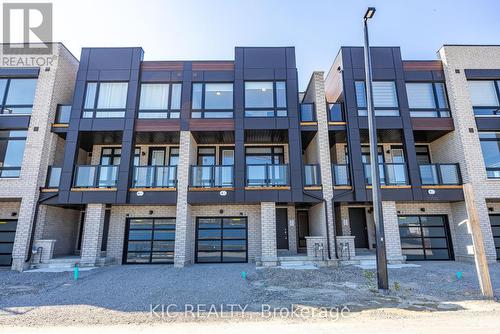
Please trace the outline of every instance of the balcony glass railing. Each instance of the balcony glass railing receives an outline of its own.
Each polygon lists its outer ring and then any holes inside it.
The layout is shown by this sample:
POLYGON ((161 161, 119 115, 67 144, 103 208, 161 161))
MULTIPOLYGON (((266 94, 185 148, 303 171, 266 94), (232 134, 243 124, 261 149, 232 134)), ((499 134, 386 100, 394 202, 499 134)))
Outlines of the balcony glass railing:
POLYGON ((107 166, 103 165, 79 165, 81 166, 76 166, 74 180, 74 188, 111 188, 116 187, 117 183, 118 170, 118 166, 114 165, 107 166))
POLYGON ((224 188, 233 187, 233 171, 234 169, 232 165, 222 165, 218 166, 212 165, 207 166, 201 165, 196 166, 191 166, 190 187, 211 188, 224 188))
POLYGON ((343 110, 342 103, 329 103, 328 106, 328 111, 329 121, 332 122, 344 122, 345 120, 343 110))
POLYGON ((304 104, 300 104, 300 110, 301 122, 312 122, 316 121, 315 111, 315 107, 314 103, 302 103, 304 104))
POLYGON ((72 105, 58 105, 57 111, 56 112, 55 123, 60 124, 67 124, 70 122, 71 106, 72 105))
POLYGON ((265 165, 246 165, 246 185, 250 187, 266 187, 285 186, 289 185, 288 169, 288 165, 274 165, 269 164, 265 165))
POLYGON ((319 186, 321 185, 320 176, 320 172, 319 165, 315 164, 314 165, 310 164, 306 165, 304 165, 304 186, 319 186))
POLYGON ((422 185, 458 185, 462 184, 460 170, 458 164, 420 164, 419 167, 422 185))
POLYGON ((333 164, 332 166, 333 182, 335 186, 348 186, 350 185, 349 166, 348 164, 333 164))
POLYGON ((175 188, 177 183, 177 166, 135 166, 134 169, 134 174, 132 187, 137 188, 175 188))
POLYGON ((57 188, 59 187, 61 174, 62 168, 60 167, 53 166, 49 166, 46 183, 46 188, 57 188))
MULTIPOLYGON (((379 164, 379 169, 380 183, 383 185, 408 185, 408 181, 406 164, 402 163, 385 163, 383 164, 379 164)), ((371 185, 371 167, 369 163, 364 165, 365 178, 365 182, 369 185, 371 185)))

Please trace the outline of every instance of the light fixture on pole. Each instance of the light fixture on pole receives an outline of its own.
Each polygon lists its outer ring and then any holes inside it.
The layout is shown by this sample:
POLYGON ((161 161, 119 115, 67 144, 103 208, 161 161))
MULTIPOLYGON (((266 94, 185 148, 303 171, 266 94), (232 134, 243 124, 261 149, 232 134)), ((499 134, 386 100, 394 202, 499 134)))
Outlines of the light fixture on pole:
POLYGON ((364 16, 364 52, 366 85, 367 107, 368 125, 370 149, 370 164, 372 187, 373 213, 375 223, 376 241, 377 279, 379 291, 386 293, 388 290, 388 275, 386 253, 383 216, 381 197, 379 168, 378 155, 378 150, 376 120, 373 107, 372 73, 368 29, 368 20, 372 18, 376 10, 374 7, 369 7, 364 16))

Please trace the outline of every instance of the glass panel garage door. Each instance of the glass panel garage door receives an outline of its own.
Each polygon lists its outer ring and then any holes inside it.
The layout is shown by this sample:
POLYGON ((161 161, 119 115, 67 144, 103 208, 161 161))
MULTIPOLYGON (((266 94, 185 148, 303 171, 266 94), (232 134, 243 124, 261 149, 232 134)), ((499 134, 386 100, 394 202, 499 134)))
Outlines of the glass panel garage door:
POLYGON ((12 260, 12 252, 13 246, 16 230, 17 224, 17 220, 0 220, 0 266, 11 266, 12 260))
POLYGON ((402 254, 406 256, 408 260, 451 260, 453 257, 446 216, 436 216, 427 215, 423 216, 398 216, 399 225, 399 229, 401 240, 402 254))
POLYGON ((173 263, 174 257, 175 229, 175 218, 157 218, 153 219, 128 219, 127 223, 126 240, 124 259, 124 263, 130 264, 153 263, 173 263))
POLYGON ((497 259, 500 260, 500 215, 490 215, 490 220, 495 247, 496 249, 497 259))
POLYGON ((215 217, 203 218, 197 218, 196 239, 196 263, 212 263, 229 262, 233 263, 240 262, 247 262, 247 217, 225 217, 213 218, 215 217))

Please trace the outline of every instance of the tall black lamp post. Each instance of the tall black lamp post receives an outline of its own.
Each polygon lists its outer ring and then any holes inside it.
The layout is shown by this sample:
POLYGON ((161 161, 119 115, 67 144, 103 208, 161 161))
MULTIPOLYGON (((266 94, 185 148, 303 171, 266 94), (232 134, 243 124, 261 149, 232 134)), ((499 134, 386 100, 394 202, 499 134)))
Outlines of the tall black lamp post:
POLYGON ((376 121, 373 106, 372 73, 368 29, 368 20, 372 18, 376 10, 374 7, 369 7, 364 16, 364 57, 365 63, 366 85, 368 126, 369 134, 372 194, 374 213, 374 217, 376 232, 376 245, 377 275, 378 287, 379 291, 386 293, 389 287, 387 265, 385 241, 384 227, 381 196, 377 141, 377 136, 376 121))

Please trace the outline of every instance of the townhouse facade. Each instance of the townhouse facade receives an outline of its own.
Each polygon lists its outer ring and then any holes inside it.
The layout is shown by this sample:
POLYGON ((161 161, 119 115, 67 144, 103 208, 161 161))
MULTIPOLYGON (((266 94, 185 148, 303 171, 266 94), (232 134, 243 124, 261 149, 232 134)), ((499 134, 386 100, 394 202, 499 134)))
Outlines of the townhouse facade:
MULTIPOLYGON (((374 227, 371 198, 363 50, 358 47, 342 47, 326 77, 323 72, 314 72, 305 92, 299 92, 294 47, 236 47, 233 61, 145 61, 142 48, 82 48, 79 62, 60 44, 55 44, 57 63, 49 68, 0 68, 0 92, 3 88, 0 147, 0 263, 17 270, 63 262, 85 266, 154 263, 182 267, 188 264, 251 262, 261 266, 275 266, 288 261, 309 260, 325 266, 374 257, 374 227)), ((439 61, 405 61, 397 47, 372 48, 374 99, 379 141, 379 161, 388 262, 415 260, 473 260, 473 251, 462 187, 463 182, 473 183, 488 260, 497 261, 500 244, 500 220, 496 215, 500 190, 496 188, 500 159, 496 130, 500 82, 500 47, 490 46, 444 46, 439 52, 439 61)))

